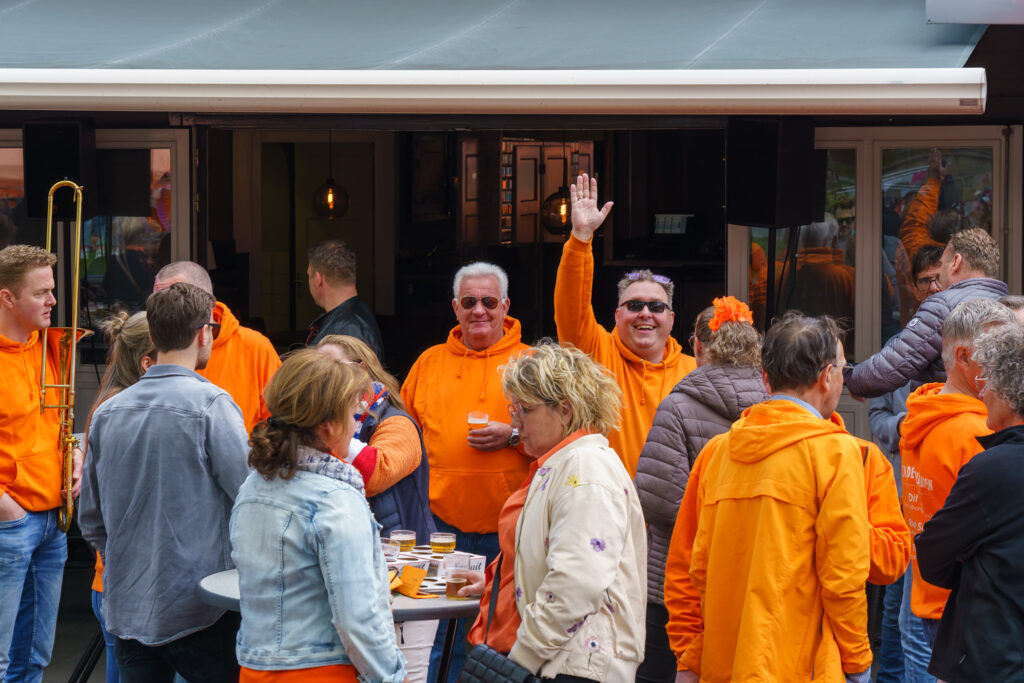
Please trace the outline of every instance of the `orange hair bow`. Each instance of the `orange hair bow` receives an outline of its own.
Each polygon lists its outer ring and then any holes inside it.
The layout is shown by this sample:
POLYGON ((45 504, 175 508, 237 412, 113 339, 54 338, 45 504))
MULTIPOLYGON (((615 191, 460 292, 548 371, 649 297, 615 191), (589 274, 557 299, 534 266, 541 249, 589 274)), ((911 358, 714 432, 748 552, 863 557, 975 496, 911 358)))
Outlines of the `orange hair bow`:
POLYGON ((743 302, 732 296, 728 296, 714 299, 713 304, 715 310, 714 315, 709 324, 710 331, 717 331, 725 322, 746 322, 752 325, 754 321, 751 309, 743 302))

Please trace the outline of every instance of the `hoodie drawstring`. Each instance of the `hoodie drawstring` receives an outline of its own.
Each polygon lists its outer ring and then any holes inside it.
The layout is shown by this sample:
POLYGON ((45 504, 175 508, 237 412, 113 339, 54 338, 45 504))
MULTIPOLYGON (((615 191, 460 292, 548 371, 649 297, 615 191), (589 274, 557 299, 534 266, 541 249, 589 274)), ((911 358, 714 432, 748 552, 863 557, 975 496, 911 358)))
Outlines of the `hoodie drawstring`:
POLYGON ((485 360, 484 371, 482 374, 482 383, 478 400, 482 401, 486 400, 486 386, 488 377, 487 376, 487 368, 489 363, 490 353, 490 346, 485 351, 485 360))

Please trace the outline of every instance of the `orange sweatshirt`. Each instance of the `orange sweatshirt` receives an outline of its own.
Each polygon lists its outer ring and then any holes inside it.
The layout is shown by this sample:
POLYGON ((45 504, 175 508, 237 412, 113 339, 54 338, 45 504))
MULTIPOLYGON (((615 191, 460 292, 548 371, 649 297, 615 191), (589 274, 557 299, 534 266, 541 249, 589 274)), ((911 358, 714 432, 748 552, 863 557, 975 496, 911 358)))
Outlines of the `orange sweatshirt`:
POLYGON ((368 445, 375 450, 375 462, 368 475, 364 473, 365 485, 365 493, 368 498, 383 492, 414 471, 420 464, 421 456, 419 432, 411 420, 401 415, 395 415, 380 422, 370 438, 368 445))
POLYGON ((554 301, 554 315, 559 339, 575 345, 611 371, 623 393, 623 408, 619 428, 608 435, 609 444, 621 458, 631 477, 635 477, 638 459, 651 427, 657 407, 678 381, 696 367, 694 357, 682 353, 681 347, 673 337, 668 338, 664 358, 661 363, 650 363, 630 351, 621 340, 617 330, 609 332, 597 323, 592 307, 593 261, 592 242, 583 242, 571 234, 564 247, 556 278, 554 301))
POLYGON ((899 229, 899 238, 911 263, 918 250, 924 246, 932 245, 942 247, 942 243, 936 241, 931 237, 930 228, 931 220, 937 212, 942 183, 939 178, 929 177, 921 187, 909 206, 899 229))
POLYGON ((409 413, 421 427, 430 465, 430 502, 433 513, 449 524, 464 532, 491 533, 497 531, 499 513, 509 495, 521 485, 529 469, 529 459, 511 447, 489 452, 477 450, 469 445, 467 415, 472 411, 486 412, 490 421, 509 422, 508 405, 502 390, 500 368, 512 356, 530 348, 521 342, 521 327, 519 321, 506 316, 503 337, 487 349, 476 351, 465 346, 459 326, 452 329, 446 342, 427 349, 416 361, 403 384, 401 395, 409 413))
MULTIPOLYGON (((866 599, 862 588, 869 572, 870 538, 862 449, 839 425, 817 418, 792 402, 776 400, 750 407, 726 434, 709 442, 700 456, 698 472, 699 482, 689 481, 683 510, 699 510, 690 561, 689 579, 700 596, 702 629, 679 656, 680 667, 696 671, 704 681, 757 680, 810 680, 812 670, 834 678, 867 670, 872 660, 866 629, 866 599)), ((677 648, 679 631, 671 613, 678 596, 667 568, 666 605, 670 610, 670 643, 677 648)), ((687 536, 687 522, 677 521, 677 535, 687 536)), ((686 539, 672 538, 677 549, 686 539)))
MULTIPOLYGON (((944 384, 934 383, 921 386, 908 397, 900 444, 904 511, 912 534, 920 534, 924 525, 943 505, 956 480, 960 468, 983 449, 975 437, 993 433, 986 426, 987 410, 983 402, 971 396, 957 393, 940 394, 944 384)), ((914 614, 923 618, 940 619, 950 591, 927 583, 920 577, 915 548, 912 552, 913 582, 911 596, 911 607, 914 614)))
POLYGON ((262 393, 281 363, 277 353, 268 339, 257 331, 242 326, 224 303, 216 302, 213 317, 222 324, 218 338, 214 340, 211 355, 206 368, 197 372, 214 384, 228 392, 241 410, 248 431, 269 415, 262 393))
MULTIPOLYGON (((24 509, 37 512, 54 509, 62 503, 62 456, 59 443, 60 418, 56 409, 41 411, 39 402, 42 349, 39 332, 33 332, 27 343, 22 344, 0 336, 0 375, 3 379, 4 392, 0 407, 0 493, 7 493, 24 509)), ((57 340, 61 331, 48 329, 47 383, 55 383, 57 376, 57 340)), ((48 391, 47 403, 56 402, 56 390, 48 391)))

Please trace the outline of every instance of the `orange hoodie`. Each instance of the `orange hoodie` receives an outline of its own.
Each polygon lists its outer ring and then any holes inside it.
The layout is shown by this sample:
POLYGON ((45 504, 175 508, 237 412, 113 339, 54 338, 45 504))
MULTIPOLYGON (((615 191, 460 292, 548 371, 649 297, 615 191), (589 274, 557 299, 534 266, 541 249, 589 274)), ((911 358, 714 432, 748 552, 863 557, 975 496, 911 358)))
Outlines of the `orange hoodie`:
MULTIPOLYGON (((708 443, 700 458, 699 480, 688 484, 689 508, 699 509, 688 575, 701 599, 703 627, 679 657, 680 666, 699 673, 704 681, 757 680, 810 680, 813 672, 828 679, 842 680, 842 674, 867 671, 872 661, 866 630, 866 598, 862 587, 869 573, 870 540, 863 458, 859 445, 835 423, 817 418, 790 401, 775 400, 750 407, 725 435, 708 443)), ((671 611, 677 595, 666 580, 666 605, 671 611)), ((677 521, 677 535, 686 536, 686 521, 677 521)), ((678 630, 673 626, 669 633, 678 643, 678 630)), ((685 539, 672 539, 676 546, 685 539)))
POLYGON ((937 212, 942 183, 939 178, 929 177, 921 187, 909 206, 899 229, 899 238, 911 263, 921 247, 930 245, 944 247, 942 243, 938 242, 931 237, 930 228, 931 220, 937 212))
POLYGON ((430 466, 429 496, 432 512, 446 522, 464 532, 489 533, 496 532, 499 513, 509 495, 518 489, 528 472, 530 460, 511 447, 489 452, 477 450, 468 444, 467 414, 473 410, 488 413, 490 421, 509 422, 508 405, 502 390, 500 368, 512 356, 530 348, 521 342, 521 327, 519 321, 506 316, 503 337, 487 349, 476 351, 464 346, 459 326, 452 329, 446 342, 427 349, 415 362, 402 386, 401 395, 409 413, 421 427, 430 466))
POLYGON ((206 368, 197 372, 214 384, 228 392, 241 410, 248 431, 269 415, 262 392, 282 362, 268 338, 256 331, 242 326, 225 304, 217 301, 212 317, 222 325, 218 338, 214 340, 211 355, 206 368))
POLYGON ((619 428, 608 435, 609 444, 621 458, 631 477, 635 477, 638 459, 651 427, 658 406, 680 379, 697 367, 694 358, 684 353, 674 337, 668 337, 664 358, 660 363, 650 363, 627 349, 616 329, 610 333, 597 323, 591 302, 594 264, 591 242, 583 242, 571 234, 564 247, 556 278, 554 301, 554 315, 559 339, 575 345, 611 371, 623 393, 623 408, 619 428))
MULTIPOLYGON (((0 493, 7 493, 24 509, 37 512, 54 509, 61 504, 62 456, 59 445, 59 417, 56 409, 41 411, 39 402, 42 349, 39 332, 33 332, 27 343, 21 344, 0 336, 0 373, 5 387, 0 415, 0 493)), ((48 329, 47 383, 55 382, 57 375, 57 341, 61 331, 48 329)), ((47 403, 56 401, 55 390, 49 390, 47 403)))
MULTIPOLYGON (((900 443, 904 511, 912 534, 920 534, 924 525, 943 505, 956 480, 960 468, 983 449, 975 437, 993 433, 986 426, 987 410, 983 402, 971 396, 958 393, 940 394, 944 384, 933 383, 921 386, 907 398, 907 412, 902 424, 902 437, 900 443)), ((915 548, 912 552, 913 582, 911 596, 911 610, 921 618, 940 619, 950 591, 927 583, 920 577, 915 548)))

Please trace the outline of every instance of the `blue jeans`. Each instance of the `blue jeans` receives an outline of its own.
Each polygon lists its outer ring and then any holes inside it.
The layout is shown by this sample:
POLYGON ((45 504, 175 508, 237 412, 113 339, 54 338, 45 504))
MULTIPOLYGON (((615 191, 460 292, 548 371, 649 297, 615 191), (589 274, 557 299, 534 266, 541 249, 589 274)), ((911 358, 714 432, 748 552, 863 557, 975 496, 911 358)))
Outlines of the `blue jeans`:
POLYGON ((935 677, 931 676, 927 670, 931 655, 931 647, 927 640, 922 619, 913 614, 911 607, 912 571, 909 567, 903 579, 903 599, 900 612, 899 621, 905 666, 904 679, 905 683, 935 683, 935 677))
POLYGON ((65 534, 57 528, 57 511, 29 512, 18 520, 0 522, 0 679, 9 683, 35 683, 42 680, 42 671, 49 663, 53 647, 64 565, 67 558, 67 546, 65 534))
MULTIPOLYGON (((449 525, 434 514, 434 520, 438 531, 455 533, 457 548, 462 551, 485 556, 488 564, 496 558, 500 550, 497 533, 483 534, 479 533, 463 532, 449 525)), ((466 651, 466 638, 473 621, 465 618, 458 621, 459 626, 448 676, 447 683, 455 683, 465 663, 466 651)), ((437 681, 445 636, 447 629, 447 621, 441 621, 436 633, 433 647, 430 654, 430 663, 427 681, 437 681)))
POLYGON ((883 612, 881 634, 881 644, 876 661, 877 669, 877 683, 904 683, 904 655, 901 643, 901 634, 899 626, 899 617, 903 596, 903 586, 904 578, 900 577, 896 582, 885 587, 883 606, 883 612))
POLYGON ((116 638, 115 653, 122 681, 126 683, 172 683, 177 672, 193 683, 220 683, 239 680, 239 667, 235 653, 235 644, 240 622, 240 614, 228 611, 217 622, 206 628, 160 646, 148 646, 131 639, 116 638))
POLYGON ((120 679, 115 654, 115 637, 105 628, 105 621, 102 615, 102 603, 103 593, 99 591, 93 590, 91 603, 93 611, 99 622, 105 644, 106 666, 106 683, 119 683, 120 679))

